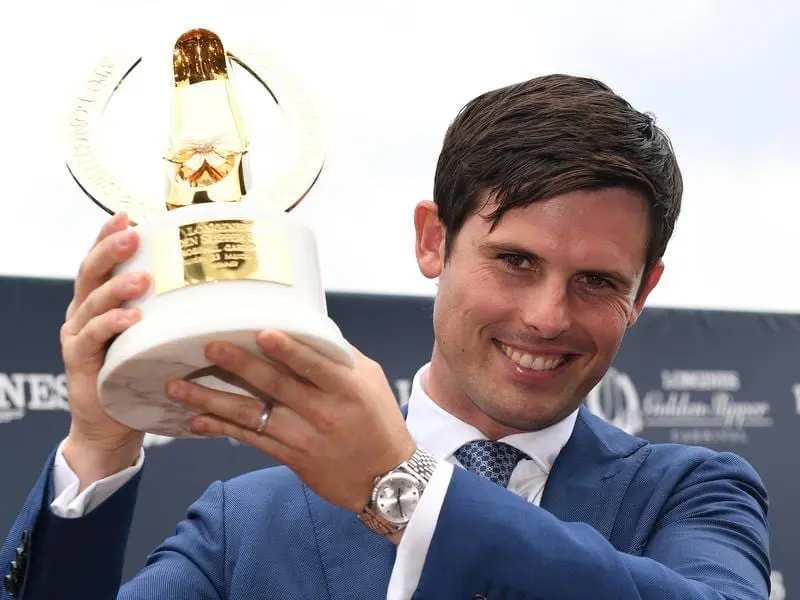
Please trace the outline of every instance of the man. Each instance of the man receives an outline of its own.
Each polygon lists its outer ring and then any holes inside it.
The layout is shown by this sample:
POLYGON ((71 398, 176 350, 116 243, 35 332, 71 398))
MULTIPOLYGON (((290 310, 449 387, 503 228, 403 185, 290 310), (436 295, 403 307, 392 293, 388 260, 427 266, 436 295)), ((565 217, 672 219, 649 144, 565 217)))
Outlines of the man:
MULTIPOLYGON (((380 366, 358 353, 354 369, 334 365, 311 349, 275 331, 257 336, 263 357, 221 344, 208 345, 208 359, 276 399, 273 406, 178 381, 167 386, 171 397, 203 412, 191 422, 195 432, 229 436, 260 449, 285 465, 211 485, 170 538, 154 551, 143 571, 120 589, 120 599, 224 598, 495 599, 767 599, 769 575, 766 493, 754 469, 736 455, 677 445, 653 445, 619 431, 589 414, 581 402, 610 366, 628 327, 634 324, 663 271, 662 258, 679 212, 683 182, 668 139, 647 115, 638 112, 599 81, 554 74, 483 94, 464 107, 446 133, 436 173, 433 202, 420 202, 414 213, 417 261, 424 276, 437 279, 432 357, 415 378, 407 415, 401 413, 380 366)), ((134 253, 138 239, 123 215, 108 222, 81 266, 61 336, 68 379, 72 420, 68 436, 54 453, 16 521, 0 555, 3 564, 13 563, 5 582, 10 594, 29 600, 64 598, 98 600, 116 597, 142 462, 142 436, 105 416, 95 396, 95 380, 107 341, 140 317, 120 305, 148 289, 146 274, 132 280, 108 276, 115 264, 134 253)))

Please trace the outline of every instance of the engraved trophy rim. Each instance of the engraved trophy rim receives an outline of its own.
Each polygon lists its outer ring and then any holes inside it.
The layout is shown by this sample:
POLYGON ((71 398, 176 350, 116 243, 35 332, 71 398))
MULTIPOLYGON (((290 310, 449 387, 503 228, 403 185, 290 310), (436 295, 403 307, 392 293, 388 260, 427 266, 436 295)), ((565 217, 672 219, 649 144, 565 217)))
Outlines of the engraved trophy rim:
MULTIPOLYGON (((106 52, 95 64, 79 93, 74 97, 67 121, 67 147, 65 163, 72 178, 84 194, 110 215, 125 211, 134 226, 168 211, 164 201, 146 200, 117 182, 96 150, 98 137, 98 122, 123 82, 145 61, 145 56, 128 51, 106 52)), ((266 91, 281 111, 283 120, 294 137, 285 169, 250 193, 243 202, 288 212, 295 208, 308 194, 317 182, 325 163, 322 126, 316 101, 283 66, 260 45, 249 43, 238 46, 234 44, 225 51, 227 59, 240 67, 266 91)), ((197 29, 192 27, 181 34, 197 29)))

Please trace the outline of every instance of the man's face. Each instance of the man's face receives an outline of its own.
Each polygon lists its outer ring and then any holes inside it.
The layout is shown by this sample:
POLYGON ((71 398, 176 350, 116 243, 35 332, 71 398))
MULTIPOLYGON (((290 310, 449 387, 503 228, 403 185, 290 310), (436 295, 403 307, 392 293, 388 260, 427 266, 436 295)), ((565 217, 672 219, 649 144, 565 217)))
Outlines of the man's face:
POLYGON ((575 192, 507 212, 494 229, 482 215, 470 216, 454 241, 448 262, 444 263, 444 231, 431 202, 417 207, 417 256, 424 275, 440 279, 434 314, 435 345, 426 388, 436 402, 491 436, 544 428, 575 410, 608 369, 620 345, 626 328, 634 323, 661 274, 661 264, 642 282, 648 233, 647 207, 641 195, 625 189, 575 192))

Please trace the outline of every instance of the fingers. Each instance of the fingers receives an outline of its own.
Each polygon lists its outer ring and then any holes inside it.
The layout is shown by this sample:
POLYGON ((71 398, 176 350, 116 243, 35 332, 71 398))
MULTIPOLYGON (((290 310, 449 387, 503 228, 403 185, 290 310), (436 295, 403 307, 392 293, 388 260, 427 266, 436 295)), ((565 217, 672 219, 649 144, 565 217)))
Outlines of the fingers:
POLYGON ((193 419, 192 431, 198 434, 213 437, 225 437, 234 439, 244 444, 263 451, 281 463, 289 465, 294 464, 297 451, 285 445, 275 438, 260 434, 251 429, 245 428, 235 423, 227 421, 211 415, 204 415, 193 419))
POLYGON ((167 394, 175 400, 201 414, 202 417, 193 419, 192 430, 198 433, 229 436, 249 444, 261 437, 267 437, 288 448, 301 450, 309 445, 309 440, 313 438, 311 427, 296 413, 286 406, 276 405, 268 407, 268 418, 261 432, 257 432, 266 406, 262 401, 251 397, 215 390, 188 381, 173 381, 167 387, 167 394))
POLYGON ((116 217, 107 223, 98 235, 98 240, 83 260, 76 278, 74 297, 67 312, 67 319, 71 318, 74 313, 91 292, 108 280, 112 269, 119 263, 131 257, 138 246, 138 237, 133 230, 126 230, 127 218, 123 217, 116 217))
POLYGON ((207 349, 207 356, 210 361, 224 370, 236 375, 267 396, 289 407, 307 419, 315 420, 318 412, 313 408, 315 394, 320 392, 313 386, 299 380, 285 370, 261 357, 257 357, 234 345, 225 343, 211 343, 207 349))
POLYGON ((349 375, 352 370, 329 359, 311 347, 281 332, 273 331, 266 331, 259 334, 257 338, 257 343, 266 356, 279 362, 290 369, 299 376, 324 391, 332 391, 341 388, 343 379, 349 375))
POLYGON ((129 224, 129 219, 127 213, 122 212, 114 215, 109 219, 106 222, 100 229, 93 245, 97 245, 101 241, 116 231, 121 231, 126 229, 129 224))
POLYGON ((77 334, 90 320, 111 310, 119 307, 126 301, 134 299, 142 294, 147 290, 150 280, 149 276, 144 273, 131 273, 112 278, 89 293, 85 300, 79 305, 72 315, 70 329, 77 334))
POLYGON ((138 309, 127 310, 119 308, 104 313, 91 319, 79 332, 75 337, 72 347, 74 351, 71 355, 71 360, 78 361, 91 358, 105 351, 106 346, 114 336, 118 335, 137 321, 141 317, 138 309))
POLYGON ((170 397, 202 413, 208 413, 236 423, 248 429, 256 430, 260 424, 260 419, 265 405, 261 400, 247 396, 214 390, 188 381, 173 381, 168 384, 166 392, 170 397))

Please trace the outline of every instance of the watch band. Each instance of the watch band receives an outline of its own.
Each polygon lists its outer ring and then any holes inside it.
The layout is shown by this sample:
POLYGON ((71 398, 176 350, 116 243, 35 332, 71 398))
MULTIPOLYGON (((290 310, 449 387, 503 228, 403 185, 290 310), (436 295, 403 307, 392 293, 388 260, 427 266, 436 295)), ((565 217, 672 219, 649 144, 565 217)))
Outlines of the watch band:
POLYGON ((358 516, 359 520, 370 529, 377 534, 384 536, 390 535, 403 529, 404 526, 388 522, 380 516, 374 508, 367 506, 358 516))
POLYGON ((432 477, 437 466, 438 462, 431 454, 419 446, 409 460, 402 465, 409 471, 423 481, 426 486, 432 477))
MULTIPOLYGON (((422 493, 432 477, 438 464, 437 459, 422 447, 418 447, 409 459, 391 470, 387 475, 400 470, 408 473, 417 478, 422 485, 422 493)), ((357 518, 374 532, 384 536, 399 532, 405 528, 406 524, 392 523, 384 518, 370 500, 357 518)), ((386 476, 376 477, 375 485, 386 476)))

